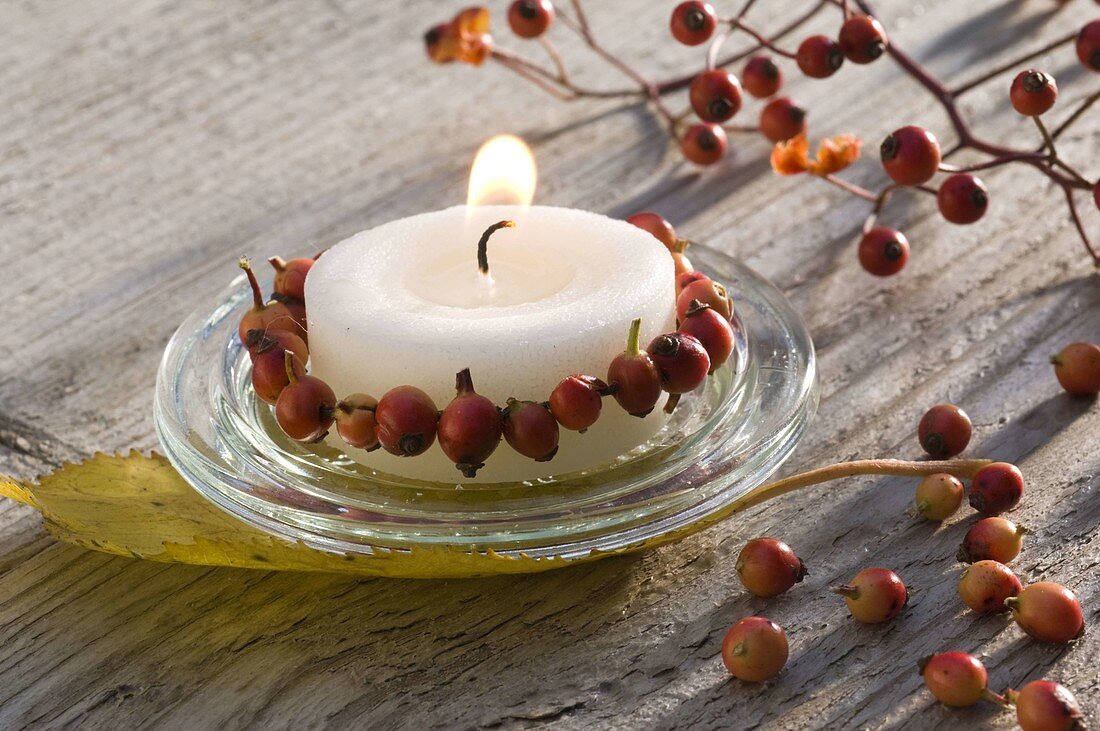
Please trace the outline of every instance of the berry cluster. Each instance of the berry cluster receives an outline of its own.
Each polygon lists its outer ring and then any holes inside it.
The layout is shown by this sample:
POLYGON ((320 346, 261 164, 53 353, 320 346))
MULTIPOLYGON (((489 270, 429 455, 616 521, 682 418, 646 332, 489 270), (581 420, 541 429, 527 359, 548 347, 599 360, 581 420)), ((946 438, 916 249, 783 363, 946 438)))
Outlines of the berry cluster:
POLYGON ((514 0, 508 12, 508 23, 518 38, 539 40, 551 62, 549 67, 498 47, 489 35, 489 13, 484 7, 467 8, 425 36, 430 58, 439 63, 458 61, 479 65, 490 58, 559 99, 623 97, 645 99, 663 120, 687 160, 700 165, 715 164, 729 153, 729 134, 758 133, 773 144, 772 165, 779 175, 808 173, 874 205, 864 225, 858 258, 866 270, 880 277, 895 274, 904 267, 910 250, 904 235, 891 228, 877 228, 874 222, 893 193, 903 187, 935 196, 943 219, 959 225, 972 224, 982 218, 989 206, 989 190, 973 173, 1011 163, 1026 164, 1038 170, 1063 191, 1070 217, 1092 259, 1100 265, 1100 254, 1094 249, 1077 210, 1076 191, 1089 191, 1100 208, 1100 181, 1090 181, 1058 154, 1055 141, 1100 98, 1100 92, 1090 95, 1051 130, 1041 118, 1055 107, 1058 91, 1055 79, 1040 69, 1019 67, 1036 57, 1071 43, 1083 68, 1100 73, 1100 20, 1091 21, 1074 33, 951 88, 890 41, 868 0, 819 0, 811 9, 770 36, 763 33, 747 19, 756 0, 750 0, 733 16, 720 16, 710 2, 687 0, 674 7, 668 26, 675 41, 691 47, 708 45, 704 70, 664 81, 650 81, 597 41, 579 0, 571 2, 571 12, 557 11, 550 0, 514 0), (859 141, 847 134, 822 142, 816 162, 808 158, 807 110, 780 93, 785 82, 779 61, 792 62, 802 76, 812 79, 833 78, 845 63, 864 65, 887 56, 937 101, 948 115, 957 141, 944 153, 932 132, 915 126, 902 127, 885 138, 880 147, 881 163, 891 182, 875 192, 835 176, 859 157, 859 141), (960 96, 1012 69, 1018 71, 1007 92, 1015 111, 1034 120, 1042 143, 1032 148, 1011 148, 977 136, 959 108, 960 96), (633 87, 621 90, 593 90, 575 84, 547 33, 556 20, 578 34, 589 48, 632 81, 633 87), (836 7, 843 16, 835 35, 807 35, 792 49, 782 43, 825 8, 836 7), (755 123, 739 125, 732 122, 744 106, 746 94, 764 102, 755 123), (720 58, 721 47, 735 35, 747 36, 754 44, 746 51, 720 58), (948 165, 943 159, 964 149, 985 156, 981 162, 967 166, 948 165), (663 101, 668 93, 687 88, 689 108, 676 114, 663 101), (936 173, 949 174, 937 187, 929 185, 936 173), (739 76, 728 69, 744 60, 739 76))
MULTIPOLYGON (((1070 590, 1053 582, 1041 581, 1025 586, 1006 564, 1019 554, 1025 530, 998 515, 1017 506, 1023 494, 1023 476, 1015 466, 1005 463, 988 463, 973 473, 969 502, 983 517, 968 530, 957 559, 968 565, 960 575, 957 587, 962 602, 976 613, 1010 612, 1017 625, 1027 634, 1044 642, 1067 643, 1082 635, 1085 621, 1079 602, 1070 590)), ((963 652, 945 652, 923 659, 918 666, 929 690, 945 705, 963 707, 987 698, 1003 706, 1015 703, 1020 723, 1025 728, 1077 728, 1082 715, 1068 689, 1048 681, 1034 681, 1018 693, 1010 690, 1003 697, 989 690, 987 672, 979 661, 963 652)), ((722 645, 722 659, 730 674, 744 681, 764 681, 780 673, 789 655, 785 631, 770 619, 753 615, 737 622, 728 630, 722 645)), ((741 550, 734 567, 745 590, 758 597, 775 597, 788 591, 808 575, 806 565, 785 542, 770 536, 749 541, 741 550)), ((875 624, 893 620, 908 603, 909 592, 898 574, 886 568, 870 567, 859 571, 848 583, 830 589, 843 598, 852 617, 862 623, 875 624)), ((953 457, 966 449, 973 429, 969 417, 955 405, 943 404, 930 409, 919 422, 918 439, 923 449, 935 458, 953 457)), ((962 482, 953 474, 929 474, 916 487, 916 513, 929 520, 942 521, 951 516, 961 504, 965 491, 962 482)))
MULTIPOLYGON (((314 259, 270 260, 276 271, 274 299, 265 303, 254 274, 246 261, 240 263, 247 273, 255 305, 242 319, 239 332, 253 362, 252 383, 257 396, 274 407, 276 421, 289 438, 307 443, 322 440, 333 425, 346 445, 370 451, 380 448, 396 456, 409 457, 425 453, 435 441, 465 477, 473 478, 503 439, 519 454, 539 462, 551 460, 558 451, 559 427, 584 433, 600 417, 604 396, 612 396, 622 409, 633 416, 646 417, 664 394, 669 394, 664 409, 671 414, 681 396, 696 389, 734 354, 733 304, 725 287, 692 268, 684 252, 687 244, 660 215, 646 211, 627 220, 650 233, 667 247, 675 262, 677 331, 656 336, 643 351, 640 342, 640 318, 631 324, 624 351, 610 362, 605 380, 589 374, 568 375, 543 402, 509 398, 502 408, 475 391, 469 368, 456 374, 456 397, 440 411, 425 391, 408 385, 394 387, 378 398, 358 392, 339 399, 324 381, 305 372, 309 358, 303 284, 314 259)), ((513 225, 509 220, 490 227, 481 242, 498 228, 513 225)))

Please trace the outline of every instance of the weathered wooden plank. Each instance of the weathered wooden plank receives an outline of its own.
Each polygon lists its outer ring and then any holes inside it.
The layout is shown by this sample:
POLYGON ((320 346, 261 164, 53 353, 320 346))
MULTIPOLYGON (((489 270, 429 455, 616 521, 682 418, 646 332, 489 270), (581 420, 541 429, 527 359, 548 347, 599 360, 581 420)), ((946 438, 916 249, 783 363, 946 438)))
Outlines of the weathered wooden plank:
MULTIPOLYGON (((299 251, 374 223, 462 200, 469 157, 488 130, 517 131, 534 142, 543 172, 539 201, 621 214, 656 206, 691 236, 738 254, 776 280, 804 313, 820 350, 823 393, 821 412, 789 470, 853 456, 916 454, 913 425, 926 406, 948 398, 964 406, 976 420, 975 453, 1018 461, 1030 482, 1018 519, 1036 530, 1017 566, 1025 576, 1059 579, 1077 591, 1093 624, 1100 616, 1098 513, 1100 411, 1059 394, 1044 357, 1065 342, 1100 334, 1100 284, 1081 254, 1057 197, 1032 172, 1007 169, 986 175, 994 206, 982 224, 964 229, 943 226, 926 199, 898 197, 885 214, 912 239, 914 255, 903 276, 879 283, 859 272, 851 241, 866 209, 822 185, 772 177, 759 142, 740 142, 736 161, 700 174, 677 162, 651 118, 611 102, 559 106, 494 69, 434 68, 422 61, 420 29, 457 8, 438 3, 238 3, 115 0, 92 4, 31 2, 0 4, 0 245, 5 263, 0 372, 0 469, 29 475, 97 450, 155 447, 150 411, 153 376, 165 342, 184 315, 223 286, 238 255, 299 251)), ((1048 674, 1072 686, 1096 719, 1100 706, 1100 643, 1090 636, 1066 651, 1036 645, 999 619, 975 619, 957 610, 952 555, 966 520, 936 530, 905 516, 913 485, 907 481, 862 479, 759 507, 675 548, 541 576, 450 582, 374 581, 153 565, 58 546, 45 537, 29 508, 0 504, 0 725, 351 727, 747 727, 1008 725, 990 709, 948 713, 920 691, 912 660, 946 646, 982 653, 998 686, 1048 674), (749 612, 766 612, 789 629, 793 659, 779 680, 757 688, 728 681, 716 653, 725 627, 749 612), (787 537, 812 567, 808 582, 777 602, 749 599, 740 590, 731 564, 745 539, 769 532, 787 537), (855 627, 824 589, 869 564, 893 566, 913 588, 913 607, 886 629, 855 627)), ((893 37, 944 74, 966 76, 981 59, 1006 57, 1008 43, 1053 37, 1089 17, 1081 0, 1055 12, 1039 2, 883 4, 893 37)), ((814 135, 853 131, 873 144, 894 126, 913 121, 944 129, 943 116, 887 63, 879 63, 826 82, 793 81, 791 92, 811 109, 814 135)), ((664 39, 668 2, 590 3, 592 21, 614 49, 636 55, 647 72, 670 73, 699 56, 664 39)), ((968 98, 967 106, 996 137, 1028 141, 1032 129, 1010 113, 1001 93, 1008 79, 968 98)), ((1061 52, 1038 62, 1058 76, 1064 100, 1079 98, 1096 86, 1061 52)), ((1095 117, 1062 143, 1070 157, 1088 160, 1100 133, 1095 117)), ((581 74, 587 84, 620 85, 614 74, 593 64, 581 74)), ((769 23, 805 2, 768 0, 769 23)), ((870 161, 853 176, 872 186, 883 177, 870 161)))

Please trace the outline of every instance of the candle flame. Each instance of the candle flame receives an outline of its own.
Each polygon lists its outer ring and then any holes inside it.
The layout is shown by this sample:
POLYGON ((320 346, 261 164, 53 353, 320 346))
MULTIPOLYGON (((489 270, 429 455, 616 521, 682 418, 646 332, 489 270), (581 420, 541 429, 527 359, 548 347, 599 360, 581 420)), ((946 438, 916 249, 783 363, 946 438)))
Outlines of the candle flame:
POLYGON ((526 206, 533 200, 537 177, 535 160, 532 152, 525 142, 517 136, 504 134, 496 136, 488 140, 482 145, 474 159, 470 176, 467 201, 467 206, 503 204, 515 204, 526 206))

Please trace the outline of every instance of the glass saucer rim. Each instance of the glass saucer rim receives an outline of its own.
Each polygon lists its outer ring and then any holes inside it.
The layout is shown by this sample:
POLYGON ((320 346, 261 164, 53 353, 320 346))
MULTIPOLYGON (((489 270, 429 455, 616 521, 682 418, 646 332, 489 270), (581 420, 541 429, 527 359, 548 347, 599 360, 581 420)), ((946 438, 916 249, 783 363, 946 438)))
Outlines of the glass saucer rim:
MULTIPOLYGON (((804 353, 792 353, 801 364, 792 380, 797 390, 780 428, 773 429, 761 443, 760 453, 723 467, 706 477, 727 483, 696 503, 635 525, 614 525, 607 533, 578 534, 567 529, 549 539, 516 545, 516 540, 500 541, 457 533, 447 538, 426 538, 410 535, 401 540, 347 538, 343 531, 334 532, 325 517, 280 506, 270 514, 263 505, 240 499, 244 493, 236 486, 213 485, 208 477, 193 469, 189 462, 204 455, 172 432, 173 385, 180 374, 170 372, 182 346, 193 347, 195 336, 205 336, 204 328, 187 334, 186 327, 194 321, 209 322, 231 303, 233 287, 221 294, 214 309, 199 308, 182 323, 166 349, 158 375, 155 421, 157 435, 170 462, 201 495, 235 517, 272 535, 329 551, 382 555, 425 547, 449 546, 469 551, 493 551, 502 555, 523 555, 531 557, 577 557, 597 551, 610 552, 641 544, 701 523, 771 475, 792 452, 816 411, 818 396, 816 355, 804 325, 783 294, 748 266, 719 251, 698 244, 693 247, 693 259, 698 259, 703 270, 714 270, 715 279, 733 279, 749 287, 734 291, 736 300, 749 290, 777 311, 784 334, 805 344, 804 353)), ((248 478, 242 473, 228 477, 248 478)))

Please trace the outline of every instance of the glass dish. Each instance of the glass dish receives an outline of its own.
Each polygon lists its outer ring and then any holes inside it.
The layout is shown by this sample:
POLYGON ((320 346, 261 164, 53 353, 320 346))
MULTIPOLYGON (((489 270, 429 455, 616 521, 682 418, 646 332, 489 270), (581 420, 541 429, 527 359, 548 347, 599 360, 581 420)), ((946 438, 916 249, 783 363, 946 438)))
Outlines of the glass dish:
POLYGON ((782 294, 752 269, 719 252, 697 244, 690 254, 695 267, 728 286, 736 302, 738 339, 735 355, 696 392, 683 398, 667 426, 652 440, 604 467, 530 482, 462 485, 422 482, 374 472, 324 444, 306 445, 288 440, 274 422, 270 407, 255 397, 250 384, 250 361, 237 336, 237 323, 252 301, 241 276, 210 305, 187 317, 168 344, 158 373, 154 416, 158 436, 168 459, 197 492, 238 518, 271 534, 324 550, 379 555, 430 547, 536 558, 580 559, 596 552, 617 552, 654 543, 675 530, 680 536, 767 479, 793 451, 818 404, 813 344, 801 321, 782 294))

